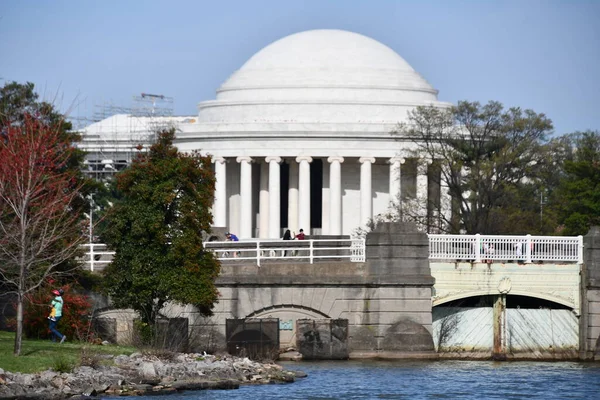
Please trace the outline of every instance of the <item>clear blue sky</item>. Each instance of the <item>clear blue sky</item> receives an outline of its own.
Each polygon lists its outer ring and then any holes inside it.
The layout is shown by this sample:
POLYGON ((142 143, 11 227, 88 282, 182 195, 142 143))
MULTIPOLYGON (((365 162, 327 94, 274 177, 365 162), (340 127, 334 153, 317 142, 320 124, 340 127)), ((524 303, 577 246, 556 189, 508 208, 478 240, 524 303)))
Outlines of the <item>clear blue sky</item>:
POLYGON ((600 0, 430 1, 328 1, 324 0, 172 1, 66 1, 0 0, 0 85, 12 80, 34 82, 39 92, 56 102, 65 111, 73 102, 79 106, 74 115, 91 115, 95 104, 109 101, 122 106, 131 106, 132 96, 145 92, 174 96, 177 115, 195 115, 197 102, 214 98, 216 88, 258 50, 277 39, 299 31, 324 28, 349 30, 374 38, 395 50, 440 91, 439 100, 454 102, 461 100, 482 101, 497 100, 508 106, 518 106, 545 113, 554 121, 557 134, 588 129, 600 130, 600 0))

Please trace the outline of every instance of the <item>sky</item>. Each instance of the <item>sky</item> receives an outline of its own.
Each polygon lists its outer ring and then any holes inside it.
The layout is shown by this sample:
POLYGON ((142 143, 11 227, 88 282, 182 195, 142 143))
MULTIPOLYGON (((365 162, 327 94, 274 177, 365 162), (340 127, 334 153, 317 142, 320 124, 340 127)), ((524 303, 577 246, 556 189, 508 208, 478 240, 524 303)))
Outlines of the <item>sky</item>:
POLYGON ((496 99, 508 107, 519 107, 546 114, 554 123, 556 135, 591 129, 600 131, 600 0, 517 0, 511 1, 407 0, 331 1, 324 0, 170 1, 138 0, 68 1, 0 0, 0 86, 10 81, 33 82, 40 95, 74 117, 90 117, 104 104, 131 108, 133 97, 144 92, 172 97, 175 115, 196 115, 198 102, 215 99, 215 90, 250 57, 268 44, 290 34, 310 29, 342 29, 366 35, 392 48, 439 91, 439 100, 455 103, 460 100, 485 102, 496 99))

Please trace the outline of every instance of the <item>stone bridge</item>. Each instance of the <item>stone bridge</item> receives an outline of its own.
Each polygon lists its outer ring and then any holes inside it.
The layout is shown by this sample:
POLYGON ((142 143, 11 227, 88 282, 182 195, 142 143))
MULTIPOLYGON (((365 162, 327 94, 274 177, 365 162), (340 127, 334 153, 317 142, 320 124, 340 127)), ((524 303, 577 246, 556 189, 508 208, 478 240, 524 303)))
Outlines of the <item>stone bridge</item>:
POLYGON ((164 314, 189 318, 191 331, 197 332, 198 340, 208 347, 223 348, 226 343, 226 320, 231 319, 254 319, 275 318, 279 319, 279 340, 282 348, 293 347, 303 340, 299 323, 308 320, 324 321, 347 320, 347 331, 333 339, 347 342, 345 349, 349 358, 434 358, 440 355, 501 358, 590 359, 597 355, 600 330, 600 229, 594 228, 584 239, 585 255, 569 262, 531 262, 531 249, 521 254, 528 260, 508 261, 497 255, 481 255, 480 260, 436 260, 431 258, 430 239, 410 225, 381 224, 366 237, 365 262, 336 261, 306 262, 270 262, 260 264, 239 260, 224 262, 217 283, 221 297, 212 317, 202 317, 191 307, 170 306, 164 314))

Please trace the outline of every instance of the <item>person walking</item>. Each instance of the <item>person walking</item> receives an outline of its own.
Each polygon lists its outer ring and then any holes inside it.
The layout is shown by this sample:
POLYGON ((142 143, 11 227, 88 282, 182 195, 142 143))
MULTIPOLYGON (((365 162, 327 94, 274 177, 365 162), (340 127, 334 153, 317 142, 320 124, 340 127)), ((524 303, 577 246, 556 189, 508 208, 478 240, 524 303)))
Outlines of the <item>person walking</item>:
POLYGON ((64 293, 62 289, 54 290, 51 292, 55 296, 50 305, 52 307, 54 314, 54 318, 49 319, 49 328, 51 332, 51 337, 53 342, 56 342, 58 340, 62 343, 66 340, 66 336, 59 332, 57 328, 58 323, 62 317, 62 311, 64 302, 62 298, 62 294, 64 293))

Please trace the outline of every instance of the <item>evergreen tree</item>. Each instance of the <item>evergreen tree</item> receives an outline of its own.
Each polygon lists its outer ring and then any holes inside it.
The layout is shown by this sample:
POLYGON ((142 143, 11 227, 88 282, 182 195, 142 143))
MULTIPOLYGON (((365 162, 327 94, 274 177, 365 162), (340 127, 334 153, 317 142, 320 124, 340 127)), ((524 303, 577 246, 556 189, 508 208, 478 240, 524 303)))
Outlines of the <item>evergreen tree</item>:
POLYGON ((152 326, 165 302, 196 305, 204 314, 209 315, 218 295, 214 282, 219 273, 220 265, 211 252, 204 251, 202 233, 209 232, 212 219, 210 208, 213 202, 215 180, 209 156, 202 156, 198 153, 182 154, 173 146, 174 128, 159 133, 155 144, 146 152, 141 151, 130 167, 116 175, 119 199, 106 215, 105 228, 101 234, 103 239, 116 253, 112 263, 106 270, 105 287, 117 307, 130 307, 138 312, 142 321, 152 326))

